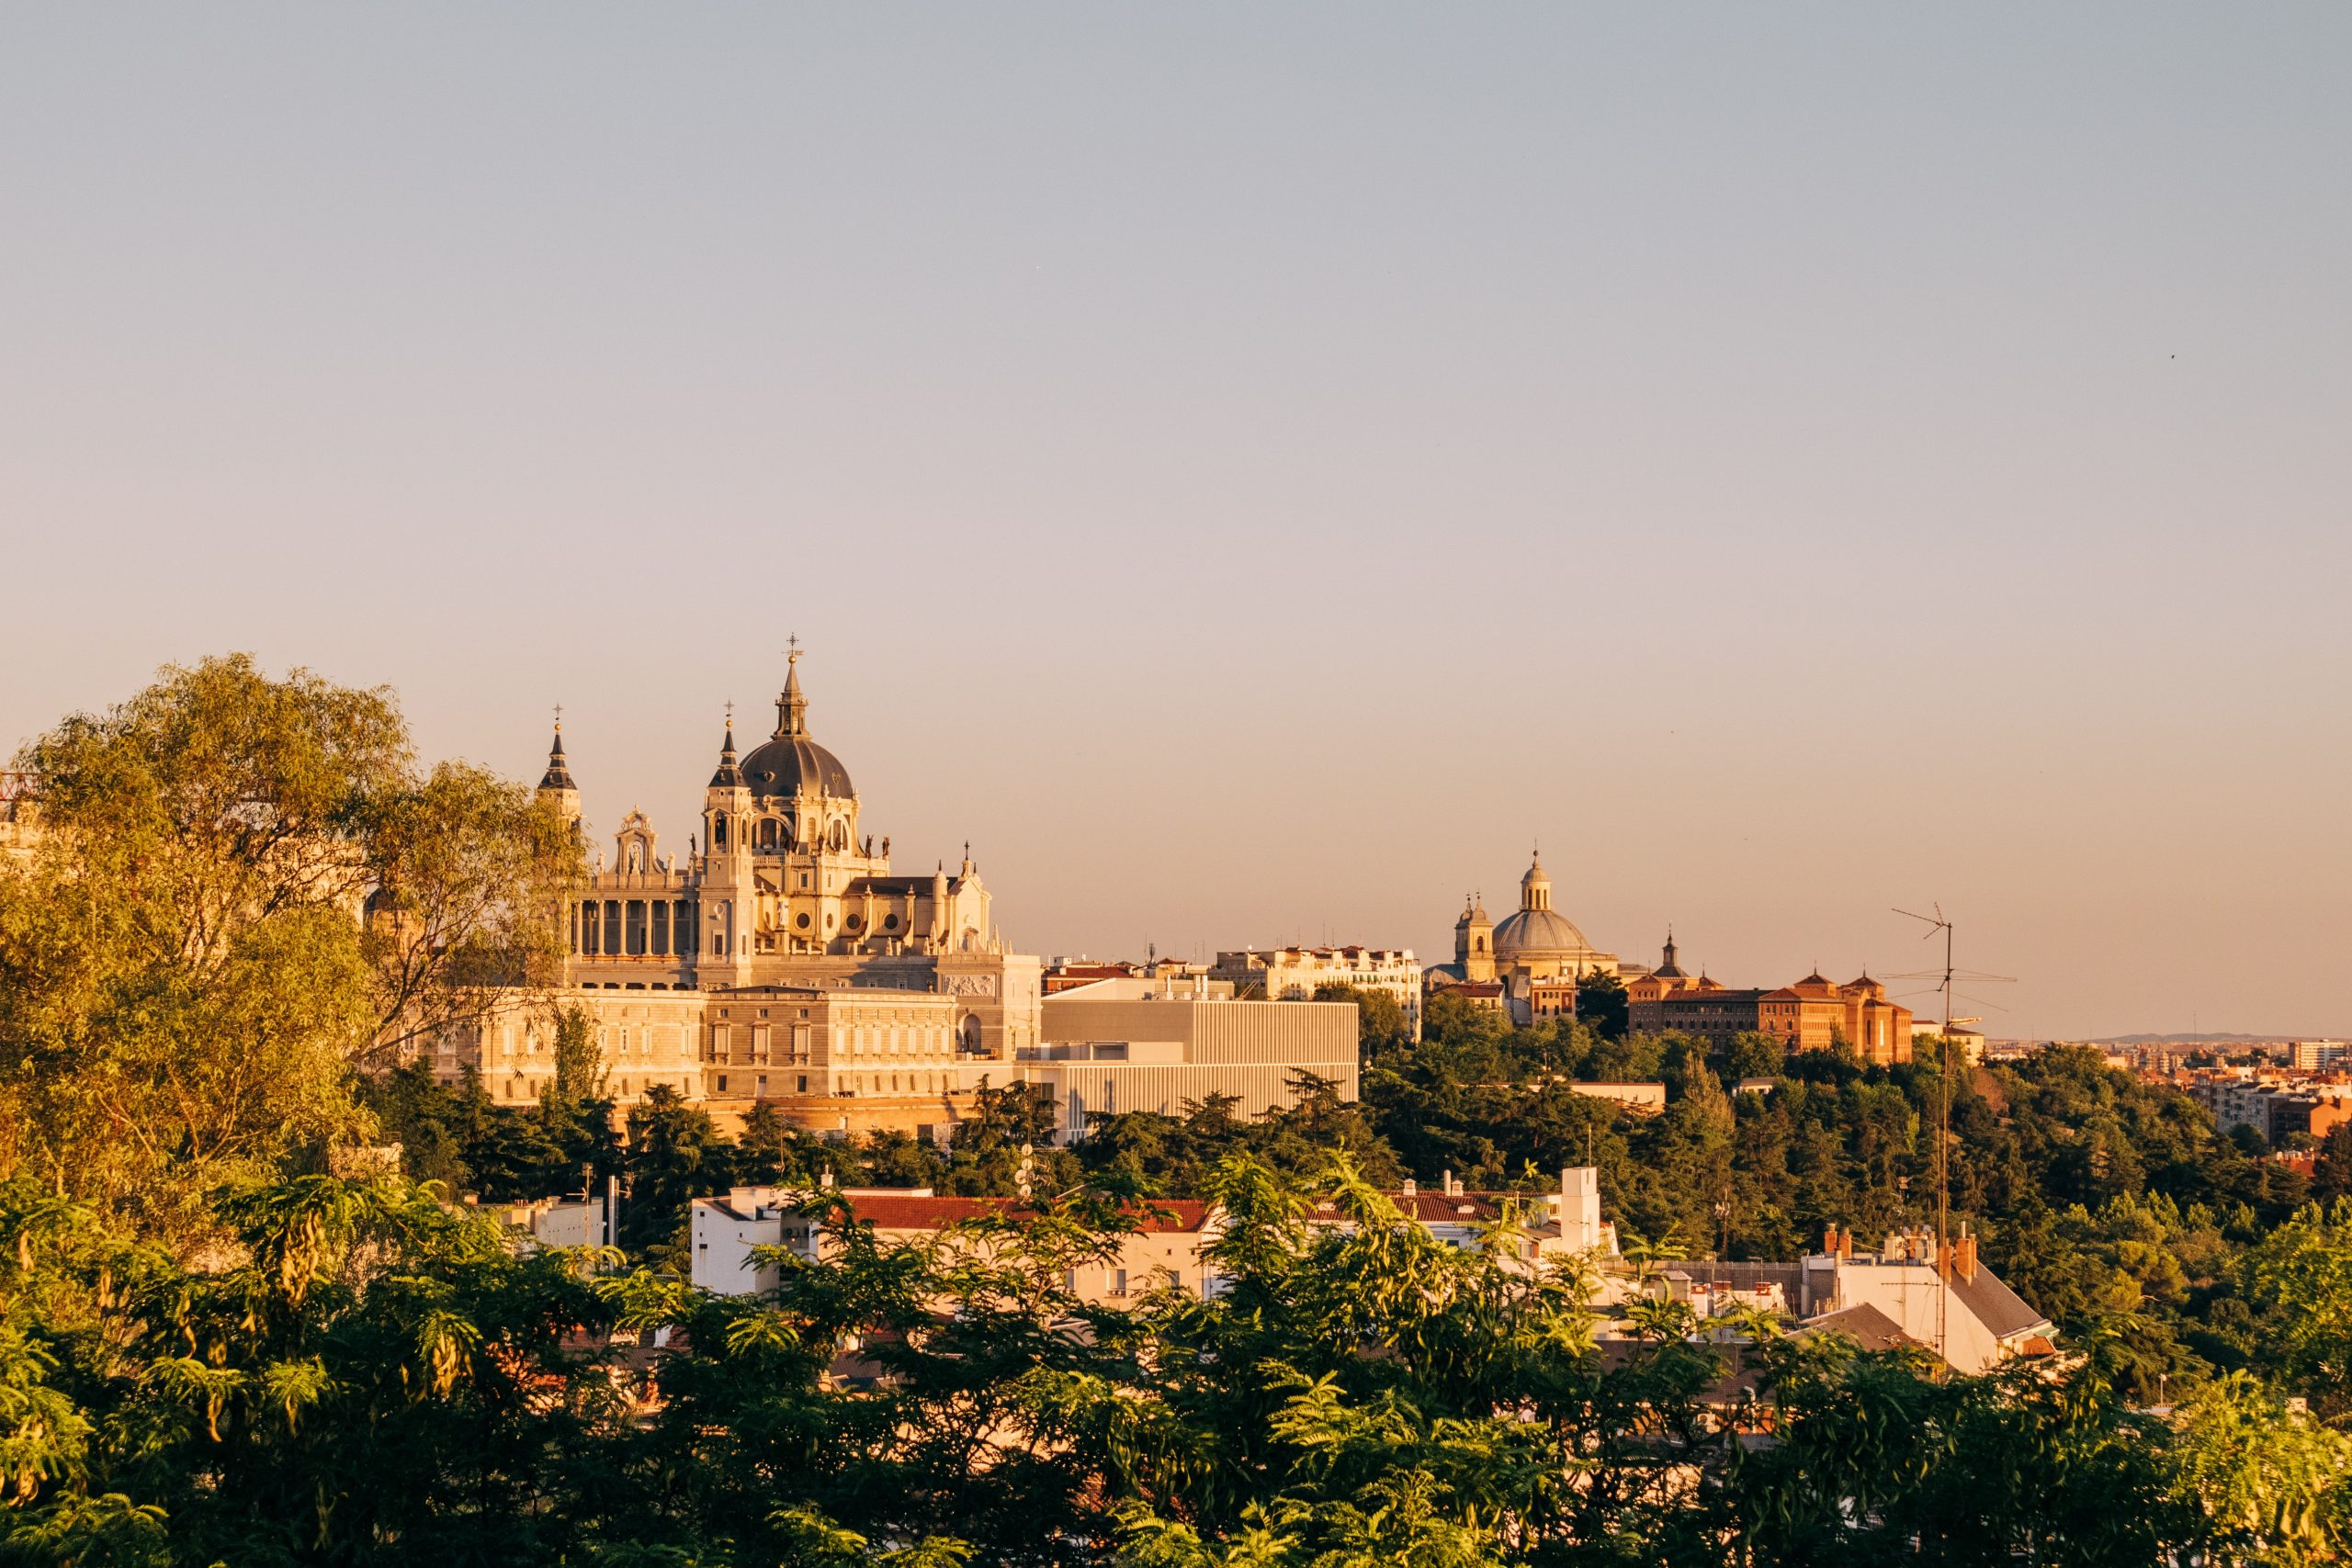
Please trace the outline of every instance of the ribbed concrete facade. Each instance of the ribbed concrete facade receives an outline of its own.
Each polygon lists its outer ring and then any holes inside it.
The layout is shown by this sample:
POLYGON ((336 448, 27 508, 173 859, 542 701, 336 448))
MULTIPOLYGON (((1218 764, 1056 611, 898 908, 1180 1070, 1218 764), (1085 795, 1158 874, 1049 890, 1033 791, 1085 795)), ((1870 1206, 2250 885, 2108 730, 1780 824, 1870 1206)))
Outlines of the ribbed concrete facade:
POLYGON ((1048 998, 1043 1003, 1045 1045, 1023 1064, 1027 1079, 1053 1094, 1066 1135, 1082 1134, 1088 1114, 1152 1111, 1173 1115, 1216 1094, 1235 1097, 1237 1114, 1248 1119, 1296 1102, 1295 1080, 1302 1073, 1333 1081, 1342 1100, 1356 1099, 1360 1089, 1357 1008, 1353 1004, 1123 996, 1115 980, 1048 998))

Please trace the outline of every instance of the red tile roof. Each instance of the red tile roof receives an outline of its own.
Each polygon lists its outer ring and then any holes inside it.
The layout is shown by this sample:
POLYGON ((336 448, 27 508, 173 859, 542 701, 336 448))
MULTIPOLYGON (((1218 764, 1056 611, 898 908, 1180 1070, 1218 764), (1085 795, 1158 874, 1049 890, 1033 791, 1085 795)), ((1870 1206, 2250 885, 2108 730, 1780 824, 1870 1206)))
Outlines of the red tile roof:
MULTIPOLYGON (((1023 1201, 1013 1198, 884 1196, 873 1195, 847 1199, 856 1218, 884 1231, 936 1230, 988 1215, 1012 1217, 1035 1213, 1023 1201)), ((1204 1224, 1207 1205, 1202 1201, 1169 1200, 1130 1206, 1126 1213, 1145 1233, 1198 1232, 1204 1224)))

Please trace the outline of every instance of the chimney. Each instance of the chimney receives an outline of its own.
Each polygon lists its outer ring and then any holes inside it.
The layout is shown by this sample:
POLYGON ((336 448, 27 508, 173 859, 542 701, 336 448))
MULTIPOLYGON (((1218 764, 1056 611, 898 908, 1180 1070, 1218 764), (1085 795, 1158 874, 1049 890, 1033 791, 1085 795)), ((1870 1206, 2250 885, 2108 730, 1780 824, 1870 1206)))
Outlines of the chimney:
POLYGON ((1408 1177, 1404 1181, 1402 1187, 1402 1196, 1410 1199, 1417 1196, 1417 1183, 1415 1179, 1408 1177))
POLYGON ((1450 1167, 1441 1172, 1441 1194, 1450 1197, 1453 1192, 1453 1178, 1450 1167))
POLYGON ((1977 1268, 1977 1240, 1971 1235, 1964 1234, 1953 1239, 1951 1245, 1952 1269, 1964 1282, 1973 1282, 1977 1268))

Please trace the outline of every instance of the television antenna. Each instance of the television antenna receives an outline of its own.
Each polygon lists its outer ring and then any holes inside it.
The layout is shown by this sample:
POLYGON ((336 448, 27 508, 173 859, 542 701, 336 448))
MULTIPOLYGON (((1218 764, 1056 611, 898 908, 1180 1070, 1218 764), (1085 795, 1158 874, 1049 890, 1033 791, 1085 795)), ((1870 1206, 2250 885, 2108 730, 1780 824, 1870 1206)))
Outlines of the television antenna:
MULTIPOLYGON (((1936 1352, 1948 1374, 1948 1315, 1951 1277, 1949 1195, 1951 1085, 1952 1027, 1961 1021, 1981 1021, 1954 1017, 1954 979, 1961 975, 1953 964, 1954 925, 1937 903, 1931 904, 1932 917, 1897 908, 1894 912, 1928 926, 1921 940, 1943 939, 1944 961, 1940 972, 1929 971, 1886 978, 1939 978, 1942 1001, 1943 1021, 1939 1037, 1939 1106, 1935 1167, 1937 1217, 1935 1268, 1941 1284, 1937 1294, 1936 1352)), ((2015 977, 1967 972, 1971 982, 2007 982, 2015 977)))

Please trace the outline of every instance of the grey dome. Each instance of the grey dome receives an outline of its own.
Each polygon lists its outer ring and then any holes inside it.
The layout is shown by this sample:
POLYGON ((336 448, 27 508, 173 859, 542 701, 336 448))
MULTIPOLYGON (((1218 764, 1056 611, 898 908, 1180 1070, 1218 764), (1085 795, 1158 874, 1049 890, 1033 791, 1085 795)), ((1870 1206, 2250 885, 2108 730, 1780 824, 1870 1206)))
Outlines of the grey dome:
POLYGON ((831 751, 803 735, 778 735, 752 750, 741 765, 745 783, 756 797, 791 796, 807 790, 827 796, 848 798, 856 793, 845 768, 831 751))
POLYGON ((1493 949, 1498 960, 1525 954, 1574 954, 1592 951, 1582 932, 1566 916, 1548 908, 1521 908, 1504 919, 1493 931, 1493 949))

